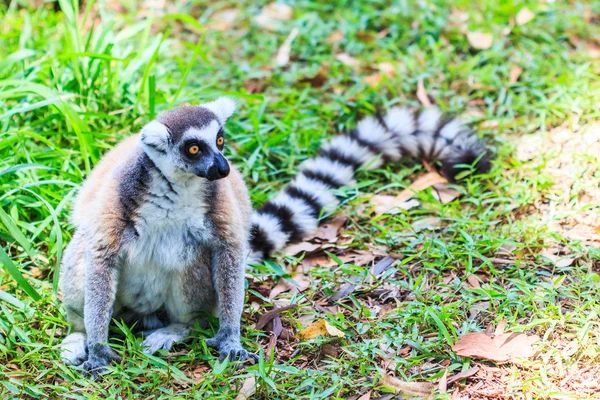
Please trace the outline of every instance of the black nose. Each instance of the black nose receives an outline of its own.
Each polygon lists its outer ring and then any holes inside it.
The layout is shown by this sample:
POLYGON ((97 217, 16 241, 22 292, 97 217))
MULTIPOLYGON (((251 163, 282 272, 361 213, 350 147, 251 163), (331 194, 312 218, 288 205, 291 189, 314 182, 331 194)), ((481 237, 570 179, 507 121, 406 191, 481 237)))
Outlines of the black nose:
POLYGON ((230 168, 228 164, 226 162, 225 164, 217 166, 218 175, 222 178, 228 176, 230 172, 230 168))

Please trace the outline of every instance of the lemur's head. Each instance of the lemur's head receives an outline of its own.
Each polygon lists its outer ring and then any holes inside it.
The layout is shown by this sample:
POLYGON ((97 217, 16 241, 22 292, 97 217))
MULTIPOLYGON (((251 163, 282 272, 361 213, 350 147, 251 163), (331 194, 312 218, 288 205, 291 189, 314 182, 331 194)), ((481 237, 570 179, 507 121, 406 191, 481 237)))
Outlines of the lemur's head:
POLYGON ((229 165, 222 153, 224 146, 224 133, 223 128, 226 120, 234 112, 236 104, 231 98, 222 97, 214 101, 196 106, 192 105, 183 105, 166 112, 145 126, 141 132, 141 141, 143 149, 162 172, 175 178, 179 176, 197 176, 212 180, 220 179, 228 176, 230 169, 229 165))

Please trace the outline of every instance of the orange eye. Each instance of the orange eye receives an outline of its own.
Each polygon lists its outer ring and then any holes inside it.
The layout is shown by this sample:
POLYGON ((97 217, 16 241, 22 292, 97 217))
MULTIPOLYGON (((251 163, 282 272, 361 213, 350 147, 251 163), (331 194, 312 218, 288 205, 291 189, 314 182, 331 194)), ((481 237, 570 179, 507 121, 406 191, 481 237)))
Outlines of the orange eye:
POLYGON ((222 146, 224 142, 224 138, 221 136, 222 137, 218 137, 216 142, 218 146, 222 146))
POLYGON ((188 150, 189 154, 194 155, 198 154, 200 150, 198 146, 197 145, 193 145, 188 148, 188 150))

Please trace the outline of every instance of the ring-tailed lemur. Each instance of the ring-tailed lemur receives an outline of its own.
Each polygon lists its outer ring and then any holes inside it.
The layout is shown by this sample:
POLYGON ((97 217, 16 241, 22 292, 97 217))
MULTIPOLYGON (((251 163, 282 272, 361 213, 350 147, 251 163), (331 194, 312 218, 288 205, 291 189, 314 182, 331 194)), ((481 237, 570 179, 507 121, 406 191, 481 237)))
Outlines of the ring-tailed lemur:
POLYGON ((73 330, 62 342, 62 359, 91 372, 94 377, 111 362, 121 359, 107 344, 109 325, 112 317, 138 323, 139 328, 148 332, 142 344, 147 353, 170 348, 188 335, 190 325, 199 320, 203 312, 217 312, 221 324, 216 336, 205 341, 220 352, 220 358, 243 359, 257 357, 240 346, 240 324, 244 295, 244 270, 248 262, 256 263, 315 229, 322 209, 338 204, 332 189, 352 184, 355 171, 362 166, 376 167, 384 162, 398 160, 404 153, 419 158, 440 160, 446 175, 453 178, 458 164, 470 164, 478 159, 477 168, 481 171, 489 168, 488 160, 480 157, 486 149, 472 132, 455 119, 443 119, 437 108, 430 108, 416 116, 405 109, 394 108, 383 118, 366 118, 349 134, 336 137, 323 145, 318 157, 305 161, 293 182, 253 214, 243 177, 223 158, 223 125, 236 106, 231 99, 222 98, 199 106, 181 106, 163 114, 143 128, 140 134, 126 139, 105 155, 89 176, 77 198, 73 213, 76 231, 64 254, 60 283, 67 316, 73 330))

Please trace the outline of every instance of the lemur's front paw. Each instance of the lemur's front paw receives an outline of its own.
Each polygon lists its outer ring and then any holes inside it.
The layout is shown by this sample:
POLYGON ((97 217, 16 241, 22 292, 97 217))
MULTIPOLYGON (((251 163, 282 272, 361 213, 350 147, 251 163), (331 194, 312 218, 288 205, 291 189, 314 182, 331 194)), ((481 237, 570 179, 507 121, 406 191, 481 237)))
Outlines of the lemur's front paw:
POLYGON ((204 339, 208 346, 216 349, 220 352, 219 361, 220 362, 224 361, 227 357, 231 362, 236 360, 243 361, 249 359, 256 363, 258 361, 258 357, 256 354, 249 352, 242 347, 239 339, 231 337, 224 338, 218 334, 213 338, 209 339, 204 339))
POLYGON ((97 379, 99 374, 103 373, 113 360, 116 363, 121 363, 121 357, 119 356, 106 344, 95 343, 88 345, 88 359, 82 365, 82 367, 86 376, 91 376, 95 380, 97 379))

